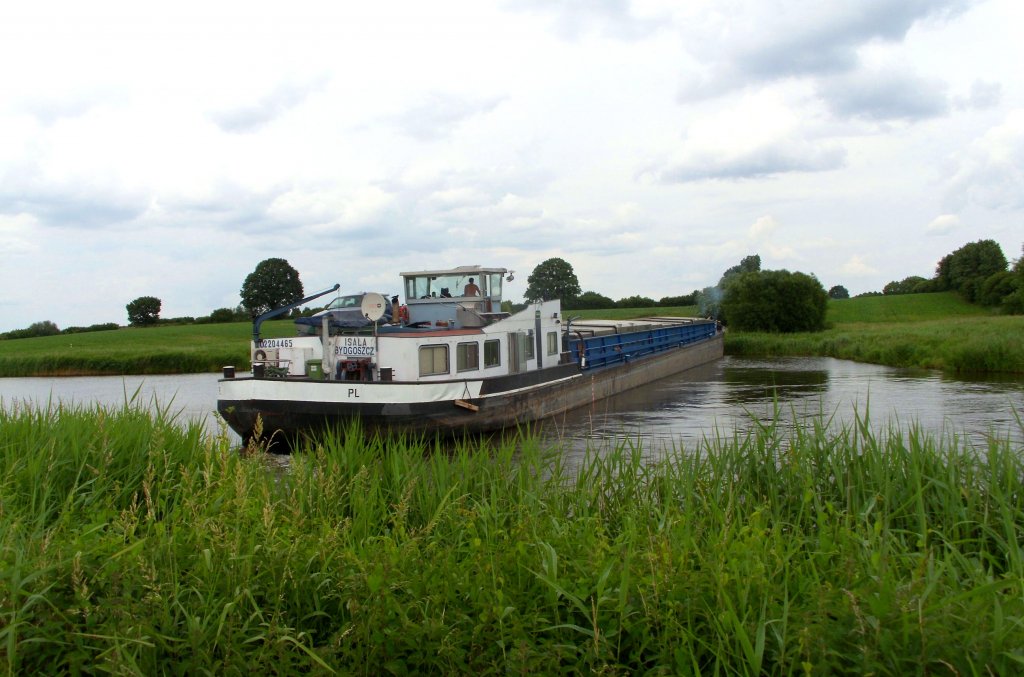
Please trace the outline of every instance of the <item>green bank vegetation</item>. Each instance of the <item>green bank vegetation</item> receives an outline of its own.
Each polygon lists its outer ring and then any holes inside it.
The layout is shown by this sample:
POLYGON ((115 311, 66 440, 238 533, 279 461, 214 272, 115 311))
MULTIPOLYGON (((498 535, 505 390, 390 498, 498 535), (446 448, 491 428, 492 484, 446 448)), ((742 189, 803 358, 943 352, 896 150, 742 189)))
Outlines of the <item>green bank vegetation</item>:
POLYGON ((936 369, 952 373, 1024 373, 1024 316, 993 315, 984 308, 964 302, 957 294, 945 293, 866 297, 829 301, 827 330, 813 333, 775 334, 759 332, 726 332, 726 354, 740 356, 826 356, 900 367, 936 369))
MULTIPOLYGON (((249 369, 249 344, 252 334, 252 324, 247 322, 226 324, 176 325, 142 328, 133 327, 69 335, 59 335, 4 341, 0 353, 0 376, 48 376, 197 373, 219 371, 223 365, 235 365, 240 369, 249 369)), ((263 338, 277 338, 295 335, 295 325, 291 320, 265 322, 262 327, 263 338)))
MULTIPOLYGON (((1024 316, 998 315, 983 307, 968 303, 953 291, 923 294, 876 296, 828 300, 827 330, 819 332, 781 333, 727 331, 725 339, 726 354, 745 357, 822 356, 901 367, 936 369, 952 373, 1024 373, 1024 316)), ((630 309, 575 311, 567 313, 589 319, 603 317, 627 319, 660 314, 698 315, 695 306, 665 309, 630 309)))
POLYGON ((650 674, 1014 674, 1024 661, 1024 459, 1008 440, 993 439, 982 449, 917 430, 874 429, 865 418, 843 429, 766 425, 747 436, 710 434, 698 449, 674 450, 655 462, 630 443, 588 455, 573 469, 532 437, 440 447, 412 440, 328 436, 293 457, 283 472, 256 448, 241 454, 222 436, 129 406, 122 408, 30 408, 0 413, 0 663, 8 673, 229 674, 551 674, 555 673, 650 674))
MULTIPOLYGON (((829 301, 826 331, 789 334, 727 331, 725 353, 740 356, 827 356, 901 367, 935 368, 954 373, 1024 373, 1024 316, 995 315, 981 306, 966 303, 954 292, 905 295, 873 296, 829 301)), ((248 344, 251 337, 250 322, 222 324, 178 325, 123 329, 5 341, 0 356, 0 376, 157 374, 217 372, 226 364, 244 370, 249 368, 248 344)), ((698 316, 697 306, 618 308, 564 311, 566 317, 585 319, 631 319, 648 316, 698 316)), ((262 335, 269 338, 294 336, 294 323, 288 319, 263 323, 262 335)))

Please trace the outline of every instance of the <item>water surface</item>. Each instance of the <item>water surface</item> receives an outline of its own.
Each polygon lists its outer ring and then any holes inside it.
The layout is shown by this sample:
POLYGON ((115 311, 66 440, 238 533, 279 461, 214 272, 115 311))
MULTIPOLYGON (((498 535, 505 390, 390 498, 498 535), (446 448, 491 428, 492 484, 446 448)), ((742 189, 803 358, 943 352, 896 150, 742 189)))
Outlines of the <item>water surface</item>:
MULTIPOLYGON (((903 428, 915 424, 937 435, 957 434, 983 447, 991 436, 1010 439, 1024 448, 1024 433, 1017 417, 1024 415, 1024 379, 1018 377, 974 379, 949 377, 934 371, 907 370, 826 358, 793 358, 747 359, 727 358, 597 403, 591 410, 579 409, 544 425, 544 435, 564 440, 576 448, 628 438, 651 448, 678 446, 692 448, 706 435, 747 431, 760 422, 771 421, 777 408, 787 424, 824 416, 837 426, 869 413, 873 427, 895 424, 903 428)), ((0 378, 0 403, 9 408, 14 402, 27 401, 42 405, 55 401, 122 406, 127 402, 164 407, 182 420, 200 419, 211 433, 219 429, 216 407, 218 373, 188 375, 37 378, 0 378)))

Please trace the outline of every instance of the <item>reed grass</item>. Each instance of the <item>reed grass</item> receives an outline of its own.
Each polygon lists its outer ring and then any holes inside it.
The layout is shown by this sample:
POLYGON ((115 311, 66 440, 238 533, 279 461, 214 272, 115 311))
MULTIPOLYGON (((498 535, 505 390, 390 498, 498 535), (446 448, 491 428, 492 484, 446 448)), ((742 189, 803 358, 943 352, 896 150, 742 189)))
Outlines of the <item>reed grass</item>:
POLYGON ((713 674, 1012 674, 1024 664, 1024 471, 1021 448, 996 435, 981 449, 953 436, 937 438, 918 428, 877 427, 864 412, 853 425, 835 428, 823 419, 809 426, 762 425, 749 434, 715 432, 694 449, 674 448, 657 457, 634 441, 591 453, 570 468, 561 453, 528 435, 444 445, 427 439, 367 437, 355 428, 311 440, 283 472, 257 445, 242 450, 160 410, 151 416, 130 402, 121 409, 23 406, 0 414, 0 662, 8 674, 71 672, 264 674, 498 673, 713 674))

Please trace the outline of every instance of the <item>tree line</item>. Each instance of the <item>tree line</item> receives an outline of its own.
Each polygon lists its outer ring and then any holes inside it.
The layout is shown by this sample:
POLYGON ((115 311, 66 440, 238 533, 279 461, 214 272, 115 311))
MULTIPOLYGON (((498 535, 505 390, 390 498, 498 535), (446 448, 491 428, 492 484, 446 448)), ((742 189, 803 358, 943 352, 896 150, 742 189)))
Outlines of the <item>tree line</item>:
MULTIPOLYGON (((524 295, 527 301, 560 299, 565 310, 698 306, 702 315, 717 319, 737 329, 768 331, 813 331, 823 329, 827 300, 849 298, 847 288, 838 284, 826 291, 814 275, 784 270, 761 270, 760 256, 754 253, 725 271, 715 286, 657 300, 636 294, 616 301, 593 290, 583 291, 571 264, 559 257, 544 260, 531 272, 524 295)), ((914 275, 886 284, 881 292, 868 292, 857 296, 904 294, 955 291, 968 301, 1015 314, 1024 314, 1024 254, 1010 265, 997 242, 981 239, 963 246, 940 259, 932 279, 914 275)), ((130 326, 142 327, 167 324, 227 323, 250 320, 269 310, 293 303, 303 297, 303 287, 298 271, 282 258, 271 258, 260 262, 244 281, 240 293, 242 303, 234 308, 218 308, 205 317, 160 318, 161 299, 151 296, 138 297, 125 305, 130 326)), ((118 329, 117 322, 61 329, 51 321, 41 321, 24 328, 0 334, 1 340, 118 329)), ((310 314, 313 309, 293 310, 292 315, 310 314)))
MULTIPOLYGON (((208 316, 190 317, 161 318, 162 300, 154 296, 140 296, 125 305, 129 326, 146 327, 161 325, 212 324, 248 321, 271 309, 291 303, 303 297, 303 287, 297 270, 284 259, 272 258, 260 262, 254 271, 247 276, 240 291, 242 303, 234 308, 220 308, 212 311, 208 316)), ((33 322, 29 327, 0 334, 0 340, 26 338, 97 331, 115 330, 121 328, 118 323, 95 324, 85 327, 69 327, 62 330, 52 321, 33 322)), ((314 312, 306 308, 305 313, 314 312)))
POLYGON ((649 297, 634 295, 616 300, 594 291, 581 291, 581 287, 572 266, 564 259, 555 257, 546 260, 536 266, 528 279, 528 285, 523 297, 528 301, 560 299, 565 310, 597 309, 687 306, 697 304, 698 291, 683 295, 662 297, 659 301, 649 297))
MULTIPOLYGON (((760 256, 754 253, 724 271, 717 284, 685 295, 664 297, 659 301, 640 296, 631 296, 617 301, 593 291, 583 292, 570 263, 560 258, 548 259, 537 266, 529 277, 525 298, 530 301, 560 298, 565 310, 627 307, 631 308, 698 305, 700 313, 740 330, 779 332, 812 331, 824 330, 828 299, 849 299, 849 291, 843 285, 834 285, 827 291, 813 274, 784 270, 762 270, 760 256)), ((1013 314, 1024 314, 1024 254, 1010 266, 999 245, 994 240, 980 240, 961 247, 940 259, 932 279, 914 276, 888 283, 881 292, 869 292, 857 296, 904 294, 955 291, 966 300, 1013 314)))

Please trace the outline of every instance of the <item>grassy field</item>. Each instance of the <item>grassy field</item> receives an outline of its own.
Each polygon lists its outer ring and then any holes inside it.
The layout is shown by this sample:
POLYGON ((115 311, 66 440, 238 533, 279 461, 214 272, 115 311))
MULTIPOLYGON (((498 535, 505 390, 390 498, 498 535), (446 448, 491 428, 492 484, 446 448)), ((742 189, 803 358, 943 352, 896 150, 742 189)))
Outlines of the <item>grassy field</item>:
MULTIPOLYGON (((992 316, 985 309, 966 303, 952 293, 873 297, 829 301, 827 331, 790 335, 735 332, 726 333, 726 353, 739 356, 827 356, 901 367, 933 368, 955 373, 1024 373, 1024 316, 992 316)), ((249 369, 248 345, 251 335, 250 323, 154 327, 14 340, 0 342, 0 376, 156 374, 217 372, 225 365, 234 365, 241 370, 249 369)), ((566 317, 624 319, 656 315, 698 316, 697 307, 683 307, 566 311, 566 317)), ((294 323, 286 320, 264 323, 263 336, 269 338, 294 336, 294 323)))
POLYGON ((941 293, 863 297, 830 301, 828 306, 827 323, 835 325, 865 324, 901 324, 953 318, 982 317, 990 316, 990 311, 980 306, 968 303, 953 292, 941 293))
MULTIPOLYGON (((252 323, 232 323, 200 325, 163 326, 147 328, 123 328, 118 330, 0 341, 0 376, 161 374, 215 372, 225 365, 235 365, 240 369, 248 369, 252 323)), ((275 338, 295 335, 292 321, 272 321, 262 324, 262 335, 266 338, 275 338)))
POLYGON ((1024 316, 999 316, 989 314, 987 310, 965 302, 952 293, 860 298, 831 301, 828 307, 828 330, 815 333, 778 334, 746 332, 726 332, 726 353, 739 356, 827 356, 892 366, 937 369, 952 373, 1024 373, 1024 316))
POLYGON ((26 409, 0 414, 0 663, 9 674, 95 673, 138 674, 750 674, 1017 674, 1024 661, 1024 461, 1008 442, 993 440, 982 450, 913 429, 875 431, 863 421, 844 429, 766 425, 746 437, 710 435, 699 449, 677 450, 655 464, 630 445, 590 456, 571 473, 559 464, 560 454, 529 437, 443 449, 412 440, 327 437, 293 457, 284 474, 257 449, 240 454, 222 437, 126 406, 122 409, 26 409))
POLYGON ((688 317, 699 317, 699 308, 695 306, 678 306, 676 307, 634 308, 619 308, 595 310, 567 310, 563 312, 564 316, 572 318, 578 317, 584 320, 591 319, 606 319, 625 320, 643 317, 669 316, 688 317))

